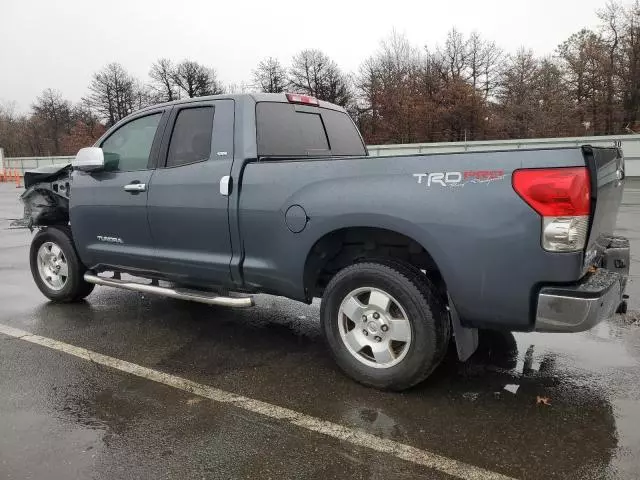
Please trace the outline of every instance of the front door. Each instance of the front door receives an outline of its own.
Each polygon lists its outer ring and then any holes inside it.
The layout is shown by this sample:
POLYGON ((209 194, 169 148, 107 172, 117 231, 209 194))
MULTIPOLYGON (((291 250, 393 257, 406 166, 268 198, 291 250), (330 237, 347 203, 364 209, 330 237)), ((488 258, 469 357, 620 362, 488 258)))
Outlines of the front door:
POLYGON ((147 208, 148 190, 153 170, 152 166, 160 146, 162 125, 167 122, 168 110, 157 110, 139 115, 116 128, 98 145, 103 149, 105 160, 105 170, 89 173, 75 172, 72 185, 72 197, 70 213, 71 226, 78 252, 84 264, 91 268, 112 266, 133 270, 148 270, 153 268, 154 248, 147 218, 147 208))
POLYGON ((233 156, 234 100, 206 101, 175 106, 169 118, 158 160, 158 166, 151 178, 148 201, 148 219, 161 271, 187 283, 218 285, 228 284, 231 278, 230 271, 231 248, 228 215, 228 197, 220 193, 220 181, 230 174, 233 156))

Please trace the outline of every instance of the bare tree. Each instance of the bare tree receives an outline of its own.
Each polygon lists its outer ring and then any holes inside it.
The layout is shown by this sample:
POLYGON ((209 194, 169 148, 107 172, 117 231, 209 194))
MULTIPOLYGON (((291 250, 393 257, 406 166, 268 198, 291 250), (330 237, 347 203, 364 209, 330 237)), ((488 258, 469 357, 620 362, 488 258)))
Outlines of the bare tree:
POLYGON ((105 118, 108 126, 115 124, 118 121, 133 112, 137 105, 136 96, 136 81, 119 63, 110 63, 94 75, 89 87, 90 93, 86 99, 88 103, 101 117, 105 118))
POLYGON ((176 66, 173 77, 174 84, 188 97, 191 98, 209 95, 214 95, 223 93, 222 85, 218 82, 215 70, 202 65, 194 61, 188 60, 184 60, 176 66))
POLYGON ((466 67, 468 71, 469 80, 474 89, 481 89, 480 83, 483 73, 485 61, 485 43, 481 36, 477 32, 473 32, 466 43, 466 67))
POLYGON ((640 2, 636 1, 627 9, 625 9, 623 16, 623 33, 621 37, 621 59, 618 71, 621 87, 622 99, 623 121, 625 125, 630 125, 633 129, 638 117, 638 111, 640 104, 640 2))
POLYGON ((353 98, 350 79, 342 73, 337 64, 321 51, 313 49, 303 50, 294 56, 289 74, 291 88, 299 93, 303 93, 343 106, 347 106, 353 98))
POLYGON ((15 156, 20 154, 23 150, 23 140, 21 137, 20 124, 22 120, 20 116, 16 114, 16 106, 15 102, 0 102, 0 147, 5 148, 5 153, 9 156, 15 156))
POLYGON ((617 106, 615 96, 617 71, 617 67, 620 62, 620 48, 623 19, 623 10, 620 4, 609 1, 604 9, 598 12, 598 16, 602 23, 603 40, 607 49, 607 58, 605 74, 606 82, 606 119, 605 132, 609 134, 614 133, 615 111, 617 106))
POLYGON ((69 130, 61 138, 61 154, 66 155, 71 155, 76 154, 79 149, 93 145, 98 138, 107 130, 96 114, 84 100, 72 107, 72 124, 69 130))
POLYGON ((406 142, 475 139, 489 131, 484 119, 488 117, 486 103, 480 92, 465 80, 467 69, 462 67, 458 76, 452 76, 448 60, 440 52, 418 51, 404 36, 393 32, 382 44, 378 52, 364 63, 357 78, 359 116, 358 121, 366 141, 383 142, 406 142))
POLYGON ((134 110, 138 110, 156 103, 160 103, 158 97, 150 86, 136 79, 134 83, 134 110))
POLYGON ((465 79, 468 62, 468 42, 464 37, 462 33, 455 28, 448 32, 444 47, 438 51, 442 58, 449 77, 455 79, 465 79))
POLYGON ((534 136, 541 137, 557 136, 559 131, 572 135, 579 135, 581 126, 575 120, 575 110, 570 97, 567 93, 567 84, 561 64, 556 58, 549 57, 538 61, 536 76, 531 86, 534 90, 533 114, 534 118, 532 128, 534 136))
POLYGON ((149 77, 151 78, 151 87, 156 93, 158 102, 171 101, 179 99, 179 90, 175 82, 176 68, 170 60, 165 58, 161 58, 153 64, 149 73, 149 77))
POLYGON ((466 73, 465 77, 471 84, 474 88, 483 93, 485 99, 490 98, 495 92, 498 82, 500 65, 503 59, 503 52, 494 42, 483 39, 479 33, 473 32, 465 43, 466 47, 466 52, 465 56, 466 64, 466 73))
POLYGON ((356 119, 359 127, 362 132, 367 131, 367 135, 374 139, 377 138, 378 132, 380 128, 380 108, 381 82, 379 68, 375 57, 371 57, 364 61, 360 67, 359 72, 356 78, 356 86, 357 96, 355 104, 357 110, 356 119))
POLYGON ((73 106, 73 118, 75 123, 81 123, 87 131, 87 134, 94 138, 98 138, 103 133, 104 127, 100 121, 100 119, 92 109, 86 99, 73 106))
POLYGON ((498 96, 508 136, 512 138, 529 138, 533 136, 535 121, 535 114, 537 110, 536 82, 538 78, 538 61, 531 50, 521 48, 516 54, 508 57, 498 96))
POLYGON ((50 153, 58 156, 61 152, 61 139, 64 133, 68 134, 71 128, 72 122, 72 113, 71 102, 63 98, 59 91, 51 89, 45 89, 32 106, 34 120, 39 121, 41 134, 51 145, 50 153))
POLYGON ((268 57, 260 62, 257 67, 253 72, 254 87, 263 92, 270 93, 280 93, 285 91, 287 83, 287 70, 282 66, 278 60, 272 57, 268 57))
POLYGON ((358 93, 358 123, 366 138, 376 142, 397 142, 402 143, 416 141, 421 138, 423 129, 428 129, 428 119, 434 118, 434 110, 424 122, 421 113, 427 110, 428 99, 422 95, 431 85, 429 75, 431 65, 428 60, 428 55, 423 54, 409 42, 405 36, 394 31, 381 42, 379 50, 362 64, 356 80, 356 86, 358 93))
POLYGON ((489 100, 494 94, 499 85, 502 65, 504 62, 505 55, 503 50, 497 46, 495 42, 491 41, 485 43, 484 54, 483 78, 482 83, 485 100, 489 100))
POLYGON ((567 92, 574 100, 576 108, 577 123, 582 124, 588 121, 594 132, 599 132, 603 113, 608 109, 605 105, 607 70, 608 64, 606 46, 601 36, 590 30, 585 29, 573 35, 558 48, 558 54, 564 64, 564 75, 567 81, 568 88, 567 92))

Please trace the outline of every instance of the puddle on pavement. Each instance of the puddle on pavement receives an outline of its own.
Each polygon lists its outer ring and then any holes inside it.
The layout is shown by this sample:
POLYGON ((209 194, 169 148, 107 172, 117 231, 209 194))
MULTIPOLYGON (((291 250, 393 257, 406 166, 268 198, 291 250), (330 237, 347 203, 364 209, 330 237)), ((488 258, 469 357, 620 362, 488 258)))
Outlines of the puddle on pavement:
POLYGON ((461 364, 450 358, 434 375, 434 379, 402 395, 399 400, 403 406, 385 402, 365 401, 356 406, 353 397, 343 411, 340 421, 387 438, 410 442, 431 438, 433 443, 425 442, 425 448, 441 447, 443 452, 471 463, 482 465, 488 458, 511 466, 505 471, 523 478, 541 478, 530 473, 535 471, 547 478, 637 478, 640 474, 638 456, 640 449, 640 383, 637 376, 640 363, 640 326, 628 324, 619 318, 602 324, 592 331, 580 334, 507 334, 495 332, 482 332, 480 349, 468 363, 461 364), (523 462, 522 471, 518 473, 518 462, 523 462), (512 455, 519 460, 507 460, 512 455))

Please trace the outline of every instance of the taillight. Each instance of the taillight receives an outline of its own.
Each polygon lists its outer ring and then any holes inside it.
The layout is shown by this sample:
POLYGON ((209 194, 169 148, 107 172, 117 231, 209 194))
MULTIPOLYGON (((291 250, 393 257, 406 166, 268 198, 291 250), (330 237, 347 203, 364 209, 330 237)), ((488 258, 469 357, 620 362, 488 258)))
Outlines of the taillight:
POLYGON ((303 104, 308 105, 319 106, 319 101, 315 98, 307 95, 295 94, 287 93, 286 96, 289 102, 292 103, 303 104))
POLYGON ((543 217, 542 245, 545 250, 558 252, 581 251, 586 244, 591 206, 590 178, 587 168, 582 167, 570 168, 526 169, 518 170, 513 173, 513 187, 526 203, 543 217))

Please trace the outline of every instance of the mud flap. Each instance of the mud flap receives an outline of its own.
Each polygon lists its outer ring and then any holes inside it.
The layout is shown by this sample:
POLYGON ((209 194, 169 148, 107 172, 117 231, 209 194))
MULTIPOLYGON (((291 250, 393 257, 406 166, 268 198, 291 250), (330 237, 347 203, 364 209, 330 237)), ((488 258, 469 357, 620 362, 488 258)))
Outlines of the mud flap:
POLYGON ((627 300, 623 300, 618 307, 615 313, 618 314, 626 314, 628 309, 628 304, 627 300))
POLYGON ((447 295, 449 305, 448 307, 450 319, 453 330, 457 353, 459 360, 463 362, 469 359, 478 348, 479 342, 478 330, 475 328, 467 328, 462 325, 450 295, 447 295))

